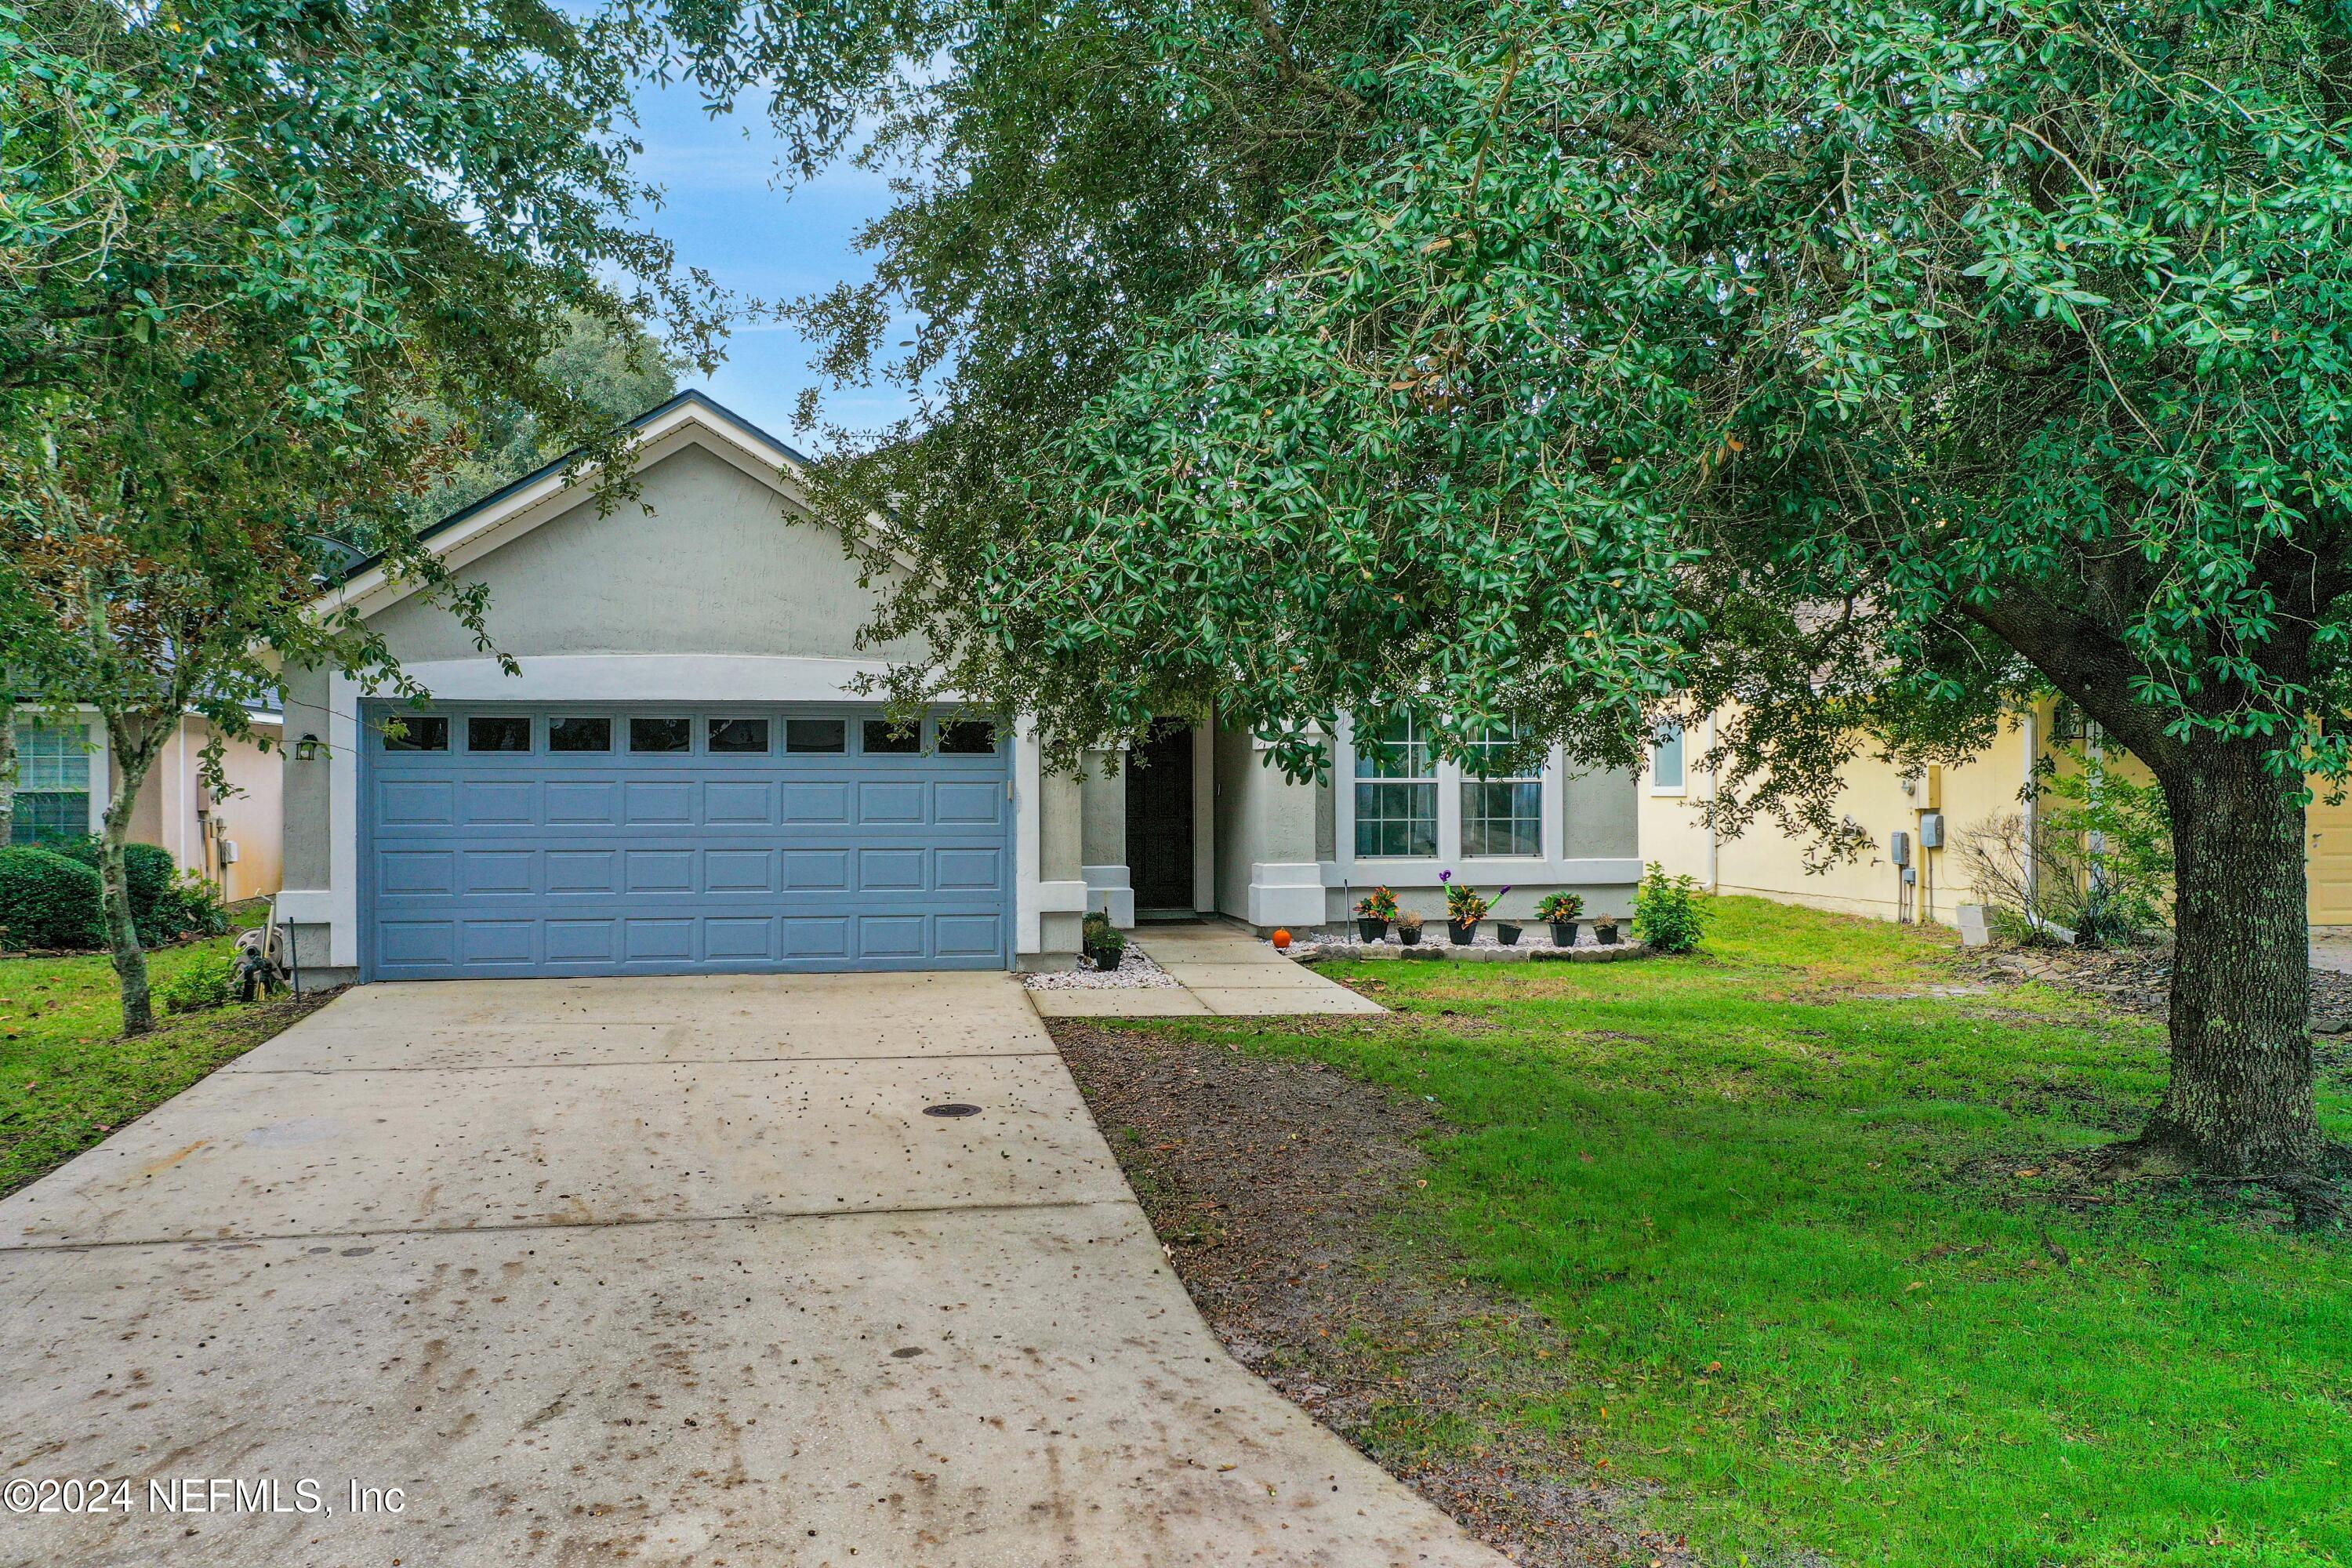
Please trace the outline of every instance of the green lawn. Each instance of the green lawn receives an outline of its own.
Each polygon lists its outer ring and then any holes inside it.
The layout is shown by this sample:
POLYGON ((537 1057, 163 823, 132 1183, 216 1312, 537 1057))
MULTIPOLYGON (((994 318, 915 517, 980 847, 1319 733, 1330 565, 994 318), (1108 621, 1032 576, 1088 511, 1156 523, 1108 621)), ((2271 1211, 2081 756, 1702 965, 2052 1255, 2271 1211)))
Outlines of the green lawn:
MULTIPOLYGON (((1382 1027, 1286 1032, 1280 1021, 1179 1026, 1192 1034, 1327 1062, 1423 1097, 1457 1131, 1432 1144, 1434 1170, 1400 1224, 1445 1239, 1489 1285, 1533 1303, 1565 1332, 1580 1364, 1503 1418, 1571 1426, 1608 1475, 1656 1481, 1653 1522, 1687 1531, 1710 1563, 1825 1561, 1907 1565, 2235 1568, 2343 1563, 2352 1542, 2352 1241, 2283 1229, 2274 1205, 2140 1188, 2102 1202, 2062 1201, 2053 1156, 2126 1132, 2160 1087, 2161 1030, 2039 987, 1991 995, 1919 994, 1952 979, 1950 950, 1916 931, 1751 900, 1722 900, 1706 952, 1688 960, 1595 966, 1360 963, 1327 969, 1401 1011, 1382 1027)), ((2346 1084, 2322 1089, 2337 1135, 2352 1132, 2346 1084)))
MULTIPOLYGON (((101 955, 0 960, 0 1194, 31 1182, 273 1034, 311 1006, 308 1002, 282 1001, 161 1019, 157 1030, 136 1040, 121 1038, 119 994, 111 963, 101 955)), ((230 937, 150 953, 151 974, 156 984, 203 955, 227 952, 230 937)))

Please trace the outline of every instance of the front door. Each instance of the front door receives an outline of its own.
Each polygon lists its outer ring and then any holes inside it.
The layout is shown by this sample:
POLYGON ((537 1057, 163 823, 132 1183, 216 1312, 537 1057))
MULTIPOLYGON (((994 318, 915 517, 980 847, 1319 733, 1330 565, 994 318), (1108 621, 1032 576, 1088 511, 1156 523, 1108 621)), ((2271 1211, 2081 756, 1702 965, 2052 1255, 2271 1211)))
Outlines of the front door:
POLYGON ((1148 741, 1131 753, 1127 777, 1127 852, 1130 880, 1138 910, 1190 910, 1193 906, 1194 848, 1193 731, 1185 721, 1160 720, 1148 741))

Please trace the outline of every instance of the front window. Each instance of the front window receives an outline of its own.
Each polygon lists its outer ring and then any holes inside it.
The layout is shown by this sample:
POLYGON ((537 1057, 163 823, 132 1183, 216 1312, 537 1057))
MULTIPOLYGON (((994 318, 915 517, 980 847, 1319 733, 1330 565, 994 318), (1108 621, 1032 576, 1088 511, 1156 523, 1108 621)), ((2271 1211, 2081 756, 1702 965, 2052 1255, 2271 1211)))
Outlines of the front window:
POLYGON ((17 787, 11 842, 20 845, 47 843, 89 834, 90 772, 85 731, 79 726, 21 725, 18 731, 17 787))
POLYGON ((1507 857, 1533 858, 1541 856, 1542 782, 1539 773, 1510 769, 1501 760, 1517 741, 1516 730, 1505 728, 1490 731, 1472 744, 1472 763, 1465 769, 1460 790, 1462 854, 1465 857, 1507 857))
POLYGON ((1430 858, 1437 855, 1437 784, 1434 761, 1426 734, 1408 719, 1400 719, 1358 742, 1355 769, 1355 854, 1360 858, 1430 858))

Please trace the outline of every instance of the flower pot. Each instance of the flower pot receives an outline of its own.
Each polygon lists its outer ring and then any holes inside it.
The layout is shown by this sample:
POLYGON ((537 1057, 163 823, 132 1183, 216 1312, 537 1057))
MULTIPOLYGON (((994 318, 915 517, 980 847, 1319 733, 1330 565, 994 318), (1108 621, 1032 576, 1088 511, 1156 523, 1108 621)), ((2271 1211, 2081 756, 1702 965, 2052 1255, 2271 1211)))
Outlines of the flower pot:
POLYGON ((1555 921, 1549 923, 1553 945, 1559 948, 1571 948, 1576 945, 1580 930, 1580 922, 1573 921, 1555 921))
POLYGON ((1098 971, 1116 971, 1123 962, 1125 948, 1117 949, 1095 948, 1086 949, 1086 955, 1094 968, 1098 971))
POLYGON ((1449 919, 1447 922, 1450 942, 1455 945, 1471 946, 1474 942, 1478 922, 1458 921, 1449 919))
POLYGON ((1619 941, 1619 926, 1615 921, 1595 921, 1594 927, 1596 942, 1601 945, 1615 945, 1619 941))
POLYGON ((1417 945, 1422 942, 1423 931, 1419 926, 1401 927, 1397 928, 1401 943, 1407 946, 1417 945))
POLYGON ((1389 928, 1389 921, 1381 918, 1359 916, 1356 922, 1360 941, 1367 943, 1381 942, 1385 938, 1389 928))
POLYGON ((1496 921, 1496 931, 1498 942, 1502 946, 1515 946, 1518 941, 1522 931, 1522 926, 1517 922, 1496 921))

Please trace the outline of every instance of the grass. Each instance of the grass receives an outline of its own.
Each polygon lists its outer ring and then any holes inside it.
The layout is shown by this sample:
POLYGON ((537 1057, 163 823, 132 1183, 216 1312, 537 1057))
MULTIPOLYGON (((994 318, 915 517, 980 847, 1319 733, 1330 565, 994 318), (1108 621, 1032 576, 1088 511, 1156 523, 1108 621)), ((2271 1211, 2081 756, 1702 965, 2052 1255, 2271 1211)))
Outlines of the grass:
MULTIPOLYGON (((2277 1568, 2344 1563, 2352 1541, 2352 1241, 2286 1229, 2274 1205, 2158 1188, 2086 1194, 2050 1173, 2063 1153, 2127 1132, 2162 1085, 2161 1029, 2039 986, 1991 996, 1933 994, 1952 980, 1950 949, 1916 931, 1748 900, 1722 900, 1705 952, 1690 959, 1605 966, 1357 963, 1326 971, 1372 991, 1400 1016, 1373 1028, 1286 1029, 1280 1021, 1161 1026, 1269 1053, 1313 1058, 1428 1100, 1454 1131, 1432 1143, 1433 1171, 1399 1218, 1406 1237, 1434 1239, 1482 1280, 1539 1309, 1573 1346, 1573 1367, 1491 1418, 1571 1430, 1606 1475, 1653 1483, 1652 1522, 1685 1532, 1708 1563, 1815 1562, 2000 1568, 2277 1568)), ((2338 1137, 2352 1133, 2352 1096, 2326 1081, 2322 1112, 2338 1137)), ((1480 1435, 1429 1421, 1416 1436, 1475 1446, 1480 1435)))
MULTIPOLYGON (((146 1037, 124 1038, 115 973, 105 955, 0 960, 0 1195, 28 1184, 267 1038, 309 1009, 308 1002, 280 1001, 165 1018, 146 1037)), ((232 940, 226 937, 149 953, 151 977, 155 984, 200 959, 227 952, 232 940)))

